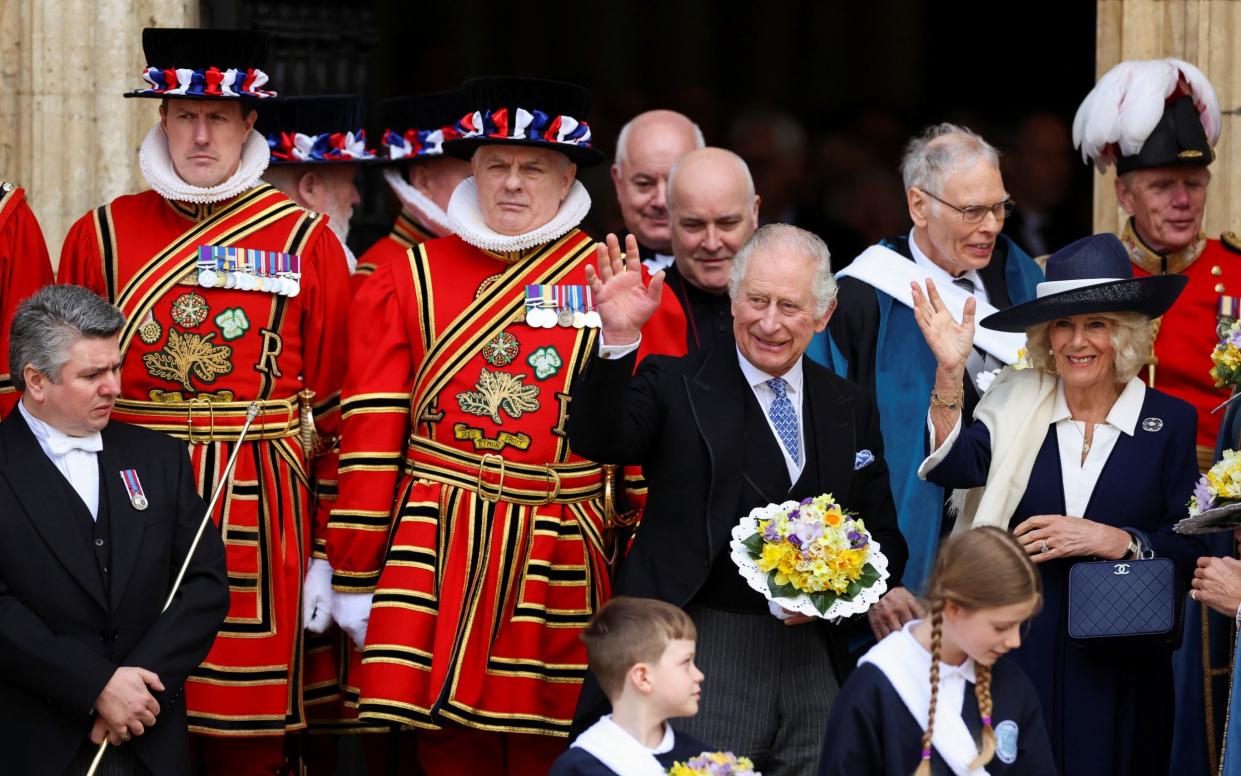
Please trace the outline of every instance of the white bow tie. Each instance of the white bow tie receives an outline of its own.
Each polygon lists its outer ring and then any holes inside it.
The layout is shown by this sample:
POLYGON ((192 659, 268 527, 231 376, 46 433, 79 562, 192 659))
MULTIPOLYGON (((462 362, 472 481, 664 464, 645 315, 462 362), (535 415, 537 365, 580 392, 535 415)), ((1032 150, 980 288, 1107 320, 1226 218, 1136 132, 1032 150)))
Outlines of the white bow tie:
POLYGON ((53 455, 62 456, 73 450, 96 453, 102 450, 103 445, 101 435, 98 431, 90 435, 78 437, 60 434, 50 435, 47 439, 47 444, 53 455))

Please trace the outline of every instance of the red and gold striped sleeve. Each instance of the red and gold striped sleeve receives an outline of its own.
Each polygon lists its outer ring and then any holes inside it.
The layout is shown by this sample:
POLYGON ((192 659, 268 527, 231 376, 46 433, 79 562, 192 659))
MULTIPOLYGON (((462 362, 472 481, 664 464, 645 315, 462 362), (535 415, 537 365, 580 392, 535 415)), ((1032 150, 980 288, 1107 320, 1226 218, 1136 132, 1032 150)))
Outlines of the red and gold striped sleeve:
POLYGON ((341 401, 342 431, 337 500, 327 528, 327 555, 334 570, 333 587, 342 592, 370 592, 376 587, 383 562, 406 441, 410 433, 410 397, 417 359, 407 329, 408 291, 412 281, 407 262, 397 261, 382 265, 360 289, 353 303, 349 328, 348 367, 341 401))

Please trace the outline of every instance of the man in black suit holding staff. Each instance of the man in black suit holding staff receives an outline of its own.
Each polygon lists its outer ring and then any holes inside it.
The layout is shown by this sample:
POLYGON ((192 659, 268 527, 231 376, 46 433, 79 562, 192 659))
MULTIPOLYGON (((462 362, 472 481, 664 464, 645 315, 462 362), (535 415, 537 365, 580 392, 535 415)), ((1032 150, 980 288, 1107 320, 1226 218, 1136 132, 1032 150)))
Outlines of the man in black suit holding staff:
MULTIPOLYGON (((568 431, 574 449, 599 462, 641 461, 651 490, 646 512, 616 585, 616 594, 657 598, 685 608, 698 627, 698 663, 707 677, 699 716, 674 722, 674 727, 718 747, 749 755, 768 776, 811 772, 817 767, 828 706, 838 689, 846 647, 837 629, 823 622, 770 609, 767 599, 747 586, 729 556, 730 529, 754 507, 830 493, 847 509, 859 513, 889 560, 891 578, 899 581, 907 554, 894 514, 877 413, 864 392, 802 356, 813 334, 824 329, 834 308, 835 286, 826 245, 811 233, 786 225, 769 225, 759 230, 734 259, 729 286, 736 346, 678 358, 650 357, 632 374, 641 327, 659 305, 663 273, 642 284, 635 244, 627 245, 628 259, 623 258, 614 237, 599 252, 598 272, 586 269, 603 323, 599 352, 575 386, 568 431)), ((587 682, 579 706, 579 724, 604 711, 596 684, 587 682)))
POLYGON ((99 775, 188 773, 186 718, 181 689, 186 676, 205 657, 226 614, 229 598, 223 546, 218 530, 206 528, 172 605, 162 609, 204 514, 183 444, 164 434, 109 420, 120 386, 121 358, 117 336, 125 320, 118 310, 88 290, 77 286, 47 286, 22 304, 12 322, 9 358, 14 382, 23 395, 16 409, 0 425, 0 758, 7 773, 83 774, 105 736, 117 748, 103 759, 99 775))

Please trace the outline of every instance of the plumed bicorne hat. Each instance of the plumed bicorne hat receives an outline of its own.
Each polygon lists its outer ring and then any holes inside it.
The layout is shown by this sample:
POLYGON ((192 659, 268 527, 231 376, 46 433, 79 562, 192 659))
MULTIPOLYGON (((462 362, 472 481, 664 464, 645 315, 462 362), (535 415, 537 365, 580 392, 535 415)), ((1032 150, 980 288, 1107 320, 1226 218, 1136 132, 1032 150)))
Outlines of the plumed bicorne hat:
POLYGON ((381 154, 387 162, 398 162, 437 157, 444 155, 443 143, 458 138, 457 123, 468 111, 460 89, 454 89, 394 98, 382 102, 381 111, 385 129, 381 142, 381 154))
POLYGON ((1221 113, 1215 92, 1205 75, 1197 67, 1178 59, 1136 60, 1121 62, 1105 73, 1079 106, 1073 125, 1073 144, 1081 149, 1084 161, 1092 161, 1101 172, 1115 162, 1118 175, 1135 170, 1174 166, 1207 166, 1214 158, 1214 148, 1221 131, 1221 113))
POLYGON ((147 87, 124 93, 124 97, 257 101, 275 98, 276 92, 266 88, 269 79, 264 70, 269 55, 270 39, 268 33, 256 31, 182 28, 146 28, 143 32, 143 48, 147 63, 141 75, 147 87))
POLYGON ((1021 332, 1034 325, 1070 316, 1111 312, 1137 312, 1154 319, 1170 308, 1187 284, 1188 276, 1178 274, 1134 278, 1127 250, 1114 234, 1106 233, 1082 238, 1055 252, 1047 259, 1046 280, 1036 285, 1036 299, 995 312, 981 321, 982 326, 998 331, 1021 332))
POLYGON ((486 77, 467 80, 461 88, 468 112, 457 121, 456 129, 460 137, 444 142, 444 153, 468 160, 479 146, 491 144, 521 145, 559 151, 579 166, 591 166, 604 161, 604 154, 591 146, 591 131, 585 120, 591 106, 591 94, 585 87, 558 81, 517 77, 486 77))
POLYGON ((325 95, 283 98, 263 106, 255 127, 266 139, 271 152, 271 165, 313 164, 317 165, 374 163, 382 161, 376 150, 366 147, 366 134, 363 128, 363 100, 358 95, 325 95))

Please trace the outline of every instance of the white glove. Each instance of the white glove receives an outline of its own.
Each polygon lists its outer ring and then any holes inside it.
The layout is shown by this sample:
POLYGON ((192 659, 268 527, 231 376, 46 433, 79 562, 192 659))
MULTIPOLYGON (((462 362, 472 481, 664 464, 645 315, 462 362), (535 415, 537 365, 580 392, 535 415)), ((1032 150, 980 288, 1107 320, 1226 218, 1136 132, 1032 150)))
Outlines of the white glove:
POLYGON ((304 581, 303 602, 303 621, 305 629, 313 633, 320 634, 326 632, 333 622, 332 615, 334 593, 331 585, 333 571, 328 561, 320 558, 311 558, 304 581))
POLYGON ((373 595, 372 593, 352 593, 334 592, 332 613, 338 626, 349 635, 357 647, 361 649, 364 645, 373 595))

